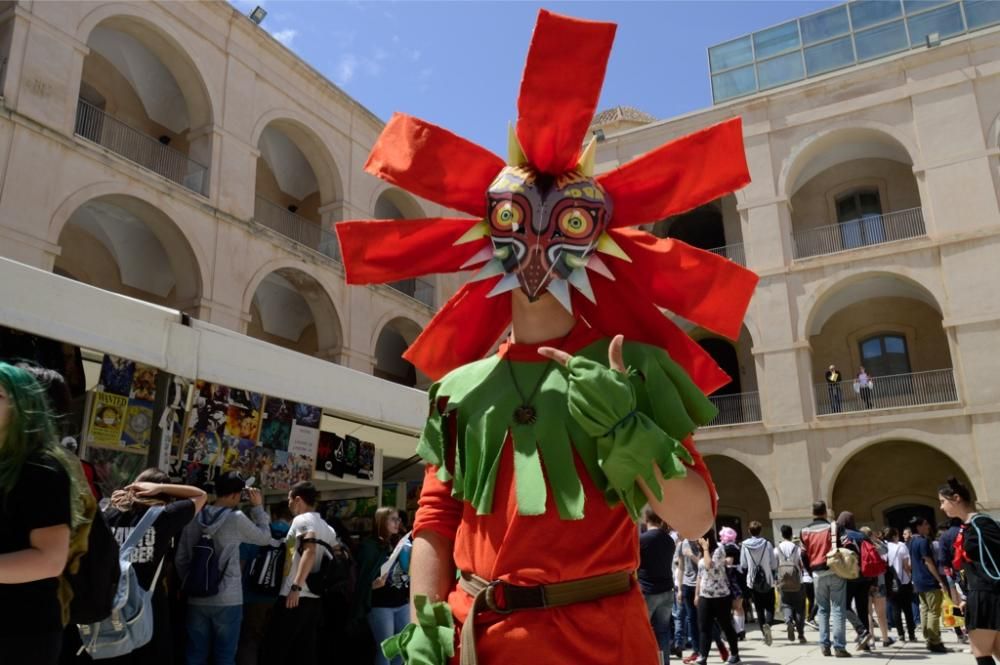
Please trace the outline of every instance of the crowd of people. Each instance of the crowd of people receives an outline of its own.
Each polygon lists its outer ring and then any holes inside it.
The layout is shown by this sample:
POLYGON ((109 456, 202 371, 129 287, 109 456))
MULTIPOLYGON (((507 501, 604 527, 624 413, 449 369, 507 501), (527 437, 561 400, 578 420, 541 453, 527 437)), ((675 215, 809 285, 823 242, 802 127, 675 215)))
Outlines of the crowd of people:
POLYGON ((163 471, 149 468, 110 497, 101 497, 59 430, 69 396, 59 374, 31 366, 0 363, 0 665, 41 665, 85 662, 241 665, 330 662, 334 650, 340 662, 388 663, 375 646, 409 623, 409 550, 412 545, 399 510, 381 507, 375 514, 373 532, 356 542, 334 515, 320 516, 317 487, 305 480, 292 486, 285 501, 265 510, 262 494, 233 471, 216 477, 211 498, 201 488, 173 483, 163 471))
POLYGON ((847 645, 847 623, 855 630, 854 650, 869 653, 877 642, 886 648, 898 642, 918 643, 917 626, 925 647, 931 653, 949 652, 942 640, 943 608, 949 606, 951 617, 964 617, 964 627, 954 627, 958 641, 969 644, 978 665, 992 664, 1000 655, 1000 525, 990 517, 977 512, 969 488, 953 477, 938 490, 941 510, 950 520, 935 529, 926 517, 914 516, 902 531, 890 526, 880 530, 857 526, 853 513, 842 511, 834 522, 828 519, 827 503, 818 500, 813 507, 813 520, 796 535, 790 525, 780 526, 781 539, 776 545, 762 535, 763 524, 753 520, 742 543, 736 531, 728 526, 697 539, 681 539, 652 510, 645 510, 641 536, 639 580, 664 664, 673 656, 688 664, 706 665, 715 646, 722 662, 740 663, 740 642, 747 638, 747 623, 756 623, 762 641, 769 647, 775 639, 774 626, 783 626, 787 642, 807 644, 806 626, 818 632, 818 643, 824 656, 845 658, 853 656, 847 645))
MULTIPOLYGON (((200 488, 174 483, 159 469, 144 470, 133 482, 102 501, 72 450, 63 444, 58 414, 65 413, 66 389, 58 374, 35 367, 0 363, 0 665, 70 663, 98 659, 119 663, 255 664, 328 663, 335 651, 340 662, 388 664, 375 646, 409 623, 409 557, 412 543, 399 510, 379 508, 372 533, 355 544, 334 515, 320 516, 316 486, 306 480, 291 487, 285 502, 264 510, 262 494, 233 472, 220 475, 215 482, 212 499, 200 488)), ((964 616, 965 628, 956 630, 981 665, 1000 659, 1000 524, 976 510, 969 488, 953 478, 939 489, 940 509, 951 521, 937 528, 918 515, 905 530, 859 528, 849 511, 829 522, 825 502, 813 505, 814 520, 797 533, 784 524, 777 545, 766 538, 761 522, 751 521, 745 538, 728 526, 697 539, 681 539, 650 509, 645 510, 638 577, 664 663, 672 656, 704 665, 715 648, 723 662, 738 663, 749 624, 755 623, 765 645, 773 644, 773 626, 783 626, 787 641, 807 643, 806 626, 816 629, 823 655, 849 658, 846 623, 854 627, 856 650, 870 651, 875 643, 917 642, 917 626, 929 652, 947 652, 941 638, 943 605, 964 616)))

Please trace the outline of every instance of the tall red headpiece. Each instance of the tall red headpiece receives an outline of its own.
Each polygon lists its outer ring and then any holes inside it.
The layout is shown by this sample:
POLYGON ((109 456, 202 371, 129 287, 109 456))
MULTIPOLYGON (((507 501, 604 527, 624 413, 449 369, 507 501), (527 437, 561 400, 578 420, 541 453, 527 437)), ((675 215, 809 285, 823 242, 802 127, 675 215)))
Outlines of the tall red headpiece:
MULTIPOLYGON (((565 291, 574 311, 607 336, 619 335, 666 349, 707 394, 730 381, 708 354, 660 311, 666 309, 711 331, 736 339, 758 276, 724 258, 673 239, 661 239, 632 228, 690 210, 742 187, 750 181, 743 150, 741 120, 737 117, 672 141, 594 179, 613 203, 613 216, 598 249, 610 258, 592 262, 584 290, 565 291)), ((466 284, 445 304, 403 356, 434 380, 452 369, 485 356, 511 322, 511 294, 499 283, 510 275, 490 269, 496 262, 490 236, 488 191, 507 165, 500 157, 435 125, 398 113, 389 120, 364 167, 370 173, 423 198, 475 217, 340 222, 337 227, 348 284, 386 283, 429 274, 481 269, 478 278, 466 284)), ((541 9, 530 46, 518 100, 517 143, 528 170, 557 177, 577 169, 589 125, 594 116, 616 25, 564 17, 541 9)))

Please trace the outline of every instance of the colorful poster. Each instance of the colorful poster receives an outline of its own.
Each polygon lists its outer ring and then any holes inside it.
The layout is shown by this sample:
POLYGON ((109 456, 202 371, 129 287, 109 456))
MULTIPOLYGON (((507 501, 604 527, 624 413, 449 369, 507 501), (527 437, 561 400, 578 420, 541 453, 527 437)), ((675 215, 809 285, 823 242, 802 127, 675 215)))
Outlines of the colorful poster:
POLYGON ((366 480, 373 480, 374 476, 374 467, 375 445, 369 442, 361 442, 359 446, 358 461, 358 466, 357 477, 366 480))
POLYGON ((123 488, 133 482, 140 472, 147 468, 146 455, 107 448, 94 448, 88 449, 87 459, 94 467, 96 484, 104 496, 109 497, 115 490, 123 488))
POLYGON ((344 440, 344 456, 343 461, 345 473, 353 476, 357 476, 359 469, 359 450, 361 441, 355 437, 351 436, 347 436, 344 440))
POLYGON ((259 438, 260 444, 273 450, 287 451, 290 439, 295 403, 278 398, 268 397, 265 401, 263 418, 259 438))
POLYGON ((316 457, 320 433, 318 429, 310 428, 301 425, 296 422, 292 425, 288 451, 291 454, 315 459, 316 457))
POLYGON ((95 392, 93 396, 91 416, 88 429, 87 441, 90 446, 109 448, 119 448, 121 444, 128 403, 127 397, 119 395, 101 392, 95 392))
POLYGON ((129 399, 126 413, 123 434, 121 442, 124 447, 131 451, 144 453, 148 452, 153 426, 153 403, 133 399, 129 399))
POLYGON ((135 363, 133 376, 130 389, 128 396, 132 399, 148 402, 153 402, 156 398, 156 391, 157 369, 150 366, 135 363))
POLYGON ((309 428, 318 429, 319 428, 323 410, 319 407, 296 402, 294 410, 294 422, 298 425, 309 428))
POLYGON ((365 534, 371 533, 374 522, 374 514, 378 506, 377 497, 371 497, 333 501, 329 512, 333 512, 334 517, 339 518, 352 533, 365 534))
POLYGON ((97 391, 128 397, 131 393, 134 375, 136 368, 136 363, 130 360, 110 355, 104 355, 102 362, 102 367, 97 391))
POLYGON ((398 494, 398 484, 394 483, 383 486, 382 491, 381 505, 394 508, 397 506, 398 494))

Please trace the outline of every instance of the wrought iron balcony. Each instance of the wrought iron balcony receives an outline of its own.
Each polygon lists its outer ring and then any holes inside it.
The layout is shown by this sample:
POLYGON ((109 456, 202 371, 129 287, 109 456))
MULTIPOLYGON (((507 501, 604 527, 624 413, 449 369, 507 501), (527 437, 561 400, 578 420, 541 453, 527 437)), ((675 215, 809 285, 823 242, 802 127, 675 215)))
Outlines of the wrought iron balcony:
POLYGON ((874 377, 869 388, 862 388, 857 381, 846 380, 836 384, 818 383, 814 385, 817 416, 824 416, 843 413, 938 404, 957 403, 958 397, 953 369, 948 369, 874 377))
POLYGON ((411 278, 404 280, 388 284, 388 286, 399 292, 417 300, 431 307, 435 307, 435 290, 433 282, 429 280, 420 278, 411 278))
POLYGON ((794 258, 799 259, 848 251, 863 247, 877 245, 927 235, 921 207, 878 215, 866 215, 859 219, 797 232, 793 234, 794 248, 794 258))
POLYGON ((302 245, 319 252, 335 260, 340 261, 339 244, 335 233, 258 195, 255 200, 255 210, 254 217, 255 221, 302 245))
POLYGON ((708 251, 728 259, 740 265, 745 267, 746 263, 743 243, 733 243, 721 247, 709 249, 708 251))
POLYGON ((718 408, 718 415, 704 427, 716 427, 755 423, 762 421, 759 393, 755 391, 735 394, 712 396, 708 398, 718 408))
POLYGON ((184 154, 162 143, 157 139, 130 126, 80 98, 77 108, 75 134, 83 138, 98 144, 135 163, 175 182, 199 194, 204 194, 207 170, 205 166, 189 158, 184 154))

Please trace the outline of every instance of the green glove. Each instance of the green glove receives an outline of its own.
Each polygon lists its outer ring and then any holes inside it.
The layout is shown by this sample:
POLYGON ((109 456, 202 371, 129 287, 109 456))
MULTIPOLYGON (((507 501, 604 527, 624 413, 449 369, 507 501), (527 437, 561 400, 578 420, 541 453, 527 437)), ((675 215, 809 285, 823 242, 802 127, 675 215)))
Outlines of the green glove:
POLYGON ((574 356, 567 365, 569 372, 568 403, 570 414, 585 432, 597 441, 598 464, 608 480, 609 486, 620 498, 633 520, 638 520, 640 509, 648 502, 636 480, 641 477, 657 498, 662 499, 662 493, 654 471, 654 463, 666 479, 685 476, 687 472, 684 462, 693 463, 692 458, 682 444, 668 435, 643 413, 636 411, 636 394, 629 375, 612 370, 596 362, 580 356, 574 356))
POLYGON ((406 665, 445 665, 448 659, 454 655, 454 635, 455 631, 453 617, 449 606, 443 602, 430 603, 425 595, 415 595, 413 600, 418 623, 407 625, 402 632, 382 642, 381 646, 384 656, 390 660, 400 655, 406 665))

